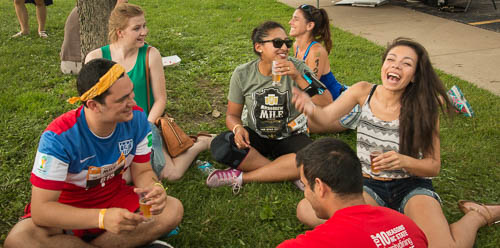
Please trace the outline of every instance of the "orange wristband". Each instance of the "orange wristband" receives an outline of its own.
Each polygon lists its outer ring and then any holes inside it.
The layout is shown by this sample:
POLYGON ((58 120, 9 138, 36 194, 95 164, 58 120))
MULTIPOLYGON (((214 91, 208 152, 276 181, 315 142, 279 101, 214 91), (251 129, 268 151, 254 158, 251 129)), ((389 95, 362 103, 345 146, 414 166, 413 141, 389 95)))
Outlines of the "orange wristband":
POLYGON ((108 209, 101 209, 99 212, 99 228, 101 229, 105 229, 104 224, 104 216, 107 210, 108 209))

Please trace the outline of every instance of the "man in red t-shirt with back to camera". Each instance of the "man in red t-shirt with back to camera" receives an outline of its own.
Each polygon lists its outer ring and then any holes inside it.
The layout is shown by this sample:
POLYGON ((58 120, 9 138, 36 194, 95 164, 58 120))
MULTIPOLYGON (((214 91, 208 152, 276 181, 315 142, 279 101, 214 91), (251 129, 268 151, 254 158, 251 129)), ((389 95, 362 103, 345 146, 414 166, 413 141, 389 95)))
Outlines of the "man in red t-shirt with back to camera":
POLYGON ((310 203, 317 217, 328 220, 314 229, 298 236, 294 239, 287 240, 280 244, 278 248, 295 247, 382 247, 407 248, 414 247, 418 248, 429 246, 424 234, 411 219, 406 216, 388 208, 371 206, 366 204, 363 197, 363 190, 361 164, 354 151, 342 141, 331 138, 324 138, 316 141, 298 152, 296 158, 297 165, 300 170, 300 179, 305 185, 304 196, 310 203))

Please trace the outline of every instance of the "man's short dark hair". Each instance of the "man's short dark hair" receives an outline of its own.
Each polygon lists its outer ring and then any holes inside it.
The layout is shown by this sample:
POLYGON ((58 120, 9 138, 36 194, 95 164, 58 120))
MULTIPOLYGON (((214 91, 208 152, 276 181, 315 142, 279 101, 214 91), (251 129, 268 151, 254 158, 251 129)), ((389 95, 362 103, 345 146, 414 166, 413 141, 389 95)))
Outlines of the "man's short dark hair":
POLYGON ((296 155, 296 159, 297 167, 303 166, 304 176, 307 180, 312 190, 314 190, 315 178, 318 178, 329 186, 333 192, 342 197, 357 194, 361 194, 363 190, 361 166, 360 162, 355 152, 344 142, 333 138, 324 138, 315 141, 302 149, 296 155))
MULTIPOLYGON (((77 89, 80 96, 82 95, 95 85, 103 75, 105 75, 116 62, 109 60, 100 58, 98 59, 94 59, 83 65, 79 73, 77 80, 77 89)), ((108 89, 100 95, 92 99, 102 104, 103 104, 105 98, 109 93, 108 89)), ((85 107, 87 102, 84 102, 85 107)), ((121 74, 120 78, 123 76, 121 74)))

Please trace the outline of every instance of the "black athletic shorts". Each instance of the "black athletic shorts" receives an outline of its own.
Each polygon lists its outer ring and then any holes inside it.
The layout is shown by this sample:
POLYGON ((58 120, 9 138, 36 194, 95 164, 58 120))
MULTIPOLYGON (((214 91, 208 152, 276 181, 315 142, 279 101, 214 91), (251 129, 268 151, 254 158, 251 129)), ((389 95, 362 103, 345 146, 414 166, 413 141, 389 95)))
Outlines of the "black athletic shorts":
POLYGON ((304 133, 292 135, 286 138, 278 140, 274 140, 261 137, 254 131, 248 127, 245 127, 249 134, 250 140, 250 145, 258 151, 264 156, 273 158, 274 159, 283 155, 291 153, 296 153, 303 148, 309 144, 313 142, 311 138, 304 133))

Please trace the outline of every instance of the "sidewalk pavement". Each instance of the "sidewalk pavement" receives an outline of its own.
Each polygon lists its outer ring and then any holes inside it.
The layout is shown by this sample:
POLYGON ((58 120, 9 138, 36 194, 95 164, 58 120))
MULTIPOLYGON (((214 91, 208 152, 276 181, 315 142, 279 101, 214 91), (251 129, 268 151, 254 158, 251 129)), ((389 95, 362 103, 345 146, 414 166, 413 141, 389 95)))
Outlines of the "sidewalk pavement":
MULTIPOLYGON (((381 46, 385 46, 396 37, 402 36, 412 38, 424 45, 428 51, 434 66, 438 69, 472 83, 479 87, 487 90, 500 97, 500 33, 490 31, 419 12, 410 9, 387 4, 373 8, 369 7, 334 6, 331 0, 319 0, 320 7, 326 10, 334 26, 367 39, 381 46)), ((279 0, 294 8, 304 3, 317 6, 317 0, 279 0)))

